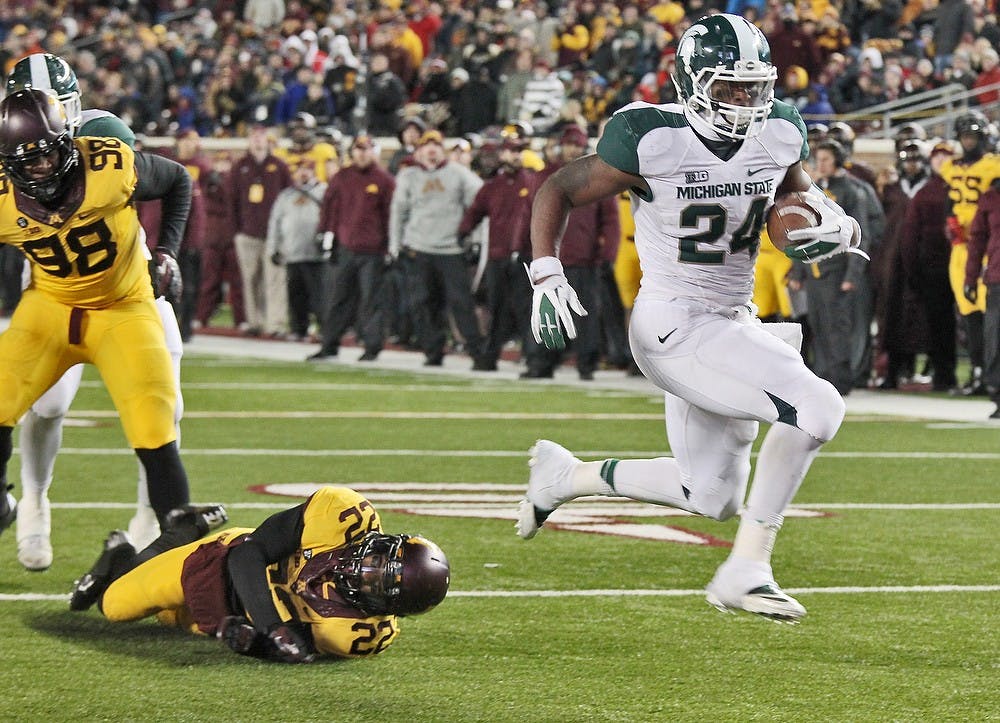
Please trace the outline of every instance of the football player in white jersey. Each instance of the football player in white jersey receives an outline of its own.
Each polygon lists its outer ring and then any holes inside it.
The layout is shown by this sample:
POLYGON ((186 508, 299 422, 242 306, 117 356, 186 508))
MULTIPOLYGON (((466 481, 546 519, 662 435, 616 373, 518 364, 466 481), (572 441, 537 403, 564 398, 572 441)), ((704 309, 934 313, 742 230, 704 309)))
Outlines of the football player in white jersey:
POLYGON ((789 233, 796 245, 787 254, 809 262, 854 249, 861 238, 857 223, 812 185, 800 162, 808 155, 805 126, 795 108, 774 99, 775 72, 765 35, 740 16, 721 14, 701 18, 679 40, 674 79, 680 103, 660 105, 637 102, 620 109, 609 121, 595 153, 568 164, 539 188, 530 221, 534 259, 528 271, 534 288, 532 325, 536 338, 550 348, 560 348, 576 334, 571 310, 585 314, 557 259, 559 237, 570 209, 626 190, 631 193, 642 279, 628 331, 633 354, 643 374, 664 391, 667 435, 674 457, 583 462, 554 442, 540 439, 532 449, 527 494, 520 506, 517 529, 521 538, 532 538, 556 506, 582 495, 624 496, 724 520, 741 511, 749 480, 751 447, 761 421, 771 425, 760 451, 755 474, 731 553, 707 586, 707 600, 721 610, 741 609, 777 620, 798 621, 806 609, 776 584, 769 560, 784 513, 822 444, 835 436, 846 409, 837 389, 808 370, 800 354, 801 330, 794 324, 761 324, 750 302, 760 231, 777 192, 806 191, 821 221, 817 227, 789 233))
MULTIPOLYGON (((51 565, 53 555, 50 539, 50 510, 47 492, 52 481, 55 459, 62 442, 63 420, 81 384, 84 365, 79 364, 70 368, 32 407, 23 418, 19 441, 21 460, 22 496, 16 507, 18 560, 28 570, 45 570, 51 565)), ((77 137, 116 137, 134 149, 135 135, 122 120, 110 112, 98 109, 83 109, 78 81, 73 70, 63 58, 47 53, 34 53, 17 62, 5 84, 6 95, 25 88, 35 88, 50 91, 57 96, 65 109, 73 135, 77 137)), ((137 549, 143 547, 157 537, 160 531, 157 519, 149 500, 145 468, 139 463, 136 512, 129 524, 128 532, 137 549)), ((183 399, 179 384, 181 358, 183 354, 181 336, 173 307, 163 295, 154 300, 162 322, 178 385, 175 412, 179 444, 180 435, 179 422, 183 412, 183 399)))

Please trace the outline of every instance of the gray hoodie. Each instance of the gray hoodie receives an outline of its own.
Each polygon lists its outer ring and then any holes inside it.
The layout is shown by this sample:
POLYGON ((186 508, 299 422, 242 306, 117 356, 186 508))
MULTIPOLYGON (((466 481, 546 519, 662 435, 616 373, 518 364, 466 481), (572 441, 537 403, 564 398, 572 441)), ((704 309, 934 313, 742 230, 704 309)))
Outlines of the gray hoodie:
POLYGON ((427 169, 419 165, 407 166, 399 172, 390 210, 390 251, 395 257, 404 246, 416 251, 442 255, 462 253, 457 234, 459 224, 466 208, 470 205, 483 182, 476 174, 458 163, 446 162, 435 168, 427 169))

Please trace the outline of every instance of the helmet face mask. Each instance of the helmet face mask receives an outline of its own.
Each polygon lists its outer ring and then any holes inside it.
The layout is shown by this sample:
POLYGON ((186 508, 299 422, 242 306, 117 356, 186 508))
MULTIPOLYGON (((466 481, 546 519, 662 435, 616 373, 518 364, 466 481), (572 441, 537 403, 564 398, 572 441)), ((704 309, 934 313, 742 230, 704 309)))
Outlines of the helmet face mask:
POLYGON ((47 53, 34 53, 17 62, 6 82, 5 89, 7 95, 19 90, 33 88, 53 92, 66 111, 70 132, 75 135, 82 124, 82 103, 78 80, 73 70, 63 58, 47 53))
POLYGON ((64 108, 50 92, 33 89, 15 91, 0 103, 0 163, 12 184, 24 194, 46 205, 58 202, 63 196, 71 171, 76 167, 79 154, 73 143, 64 108))
POLYGON ((438 546, 423 537, 406 535, 388 535, 372 532, 355 545, 332 566, 330 574, 338 593, 345 599, 369 615, 413 615, 423 613, 440 603, 445 597, 450 581, 450 569, 446 558, 438 546))
POLYGON ((769 45, 762 32, 742 17, 721 14, 702 18, 684 32, 679 42, 673 79, 686 116, 694 129, 702 135, 741 140, 759 135, 772 109, 777 71, 771 62, 769 45))

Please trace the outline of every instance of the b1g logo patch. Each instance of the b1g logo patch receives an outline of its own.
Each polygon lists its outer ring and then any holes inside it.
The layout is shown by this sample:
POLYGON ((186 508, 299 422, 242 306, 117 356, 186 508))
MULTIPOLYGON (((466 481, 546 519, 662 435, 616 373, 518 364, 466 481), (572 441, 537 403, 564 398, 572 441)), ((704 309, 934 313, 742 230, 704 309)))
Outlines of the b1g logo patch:
POLYGON ((685 180, 686 184, 703 183, 709 181, 709 173, 706 171, 695 171, 691 172, 685 172, 685 180))

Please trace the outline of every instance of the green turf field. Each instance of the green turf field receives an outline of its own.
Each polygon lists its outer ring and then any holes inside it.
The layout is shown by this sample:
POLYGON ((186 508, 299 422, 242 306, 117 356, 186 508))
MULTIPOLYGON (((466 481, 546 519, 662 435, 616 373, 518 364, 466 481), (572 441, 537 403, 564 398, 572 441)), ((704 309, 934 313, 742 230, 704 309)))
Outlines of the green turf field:
MULTIPOLYGON (((46 573, 26 573, 16 561, 13 529, 0 537, 0 620, 5 721, 747 721, 980 721, 1000 719, 1000 450, 997 427, 848 417, 838 436, 821 454, 795 501, 773 556, 776 576, 810 611, 800 626, 716 612, 700 594, 732 541, 737 522, 720 523, 618 500, 580 500, 557 512, 561 529, 546 529, 528 543, 514 536, 514 511, 527 477, 527 450, 537 437, 553 438, 586 458, 665 454, 661 400, 650 395, 363 370, 354 367, 190 357, 184 363, 186 410, 182 447, 195 501, 227 503, 232 524, 252 527, 273 511, 296 503, 317 484, 353 485, 376 503, 388 532, 421 532, 442 545, 452 562, 452 592, 441 606, 423 617, 404 619, 398 643, 372 659, 292 667, 235 656, 216 642, 145 623, 110 625, 95 611, 70 613, 65 600, 74 579, 91 566, 109 529, 126 525, 134 498, 136 464, 93 369, 75 402, 52 490, 55 563, 46 573)), ((9 476, 17 482, 19 459, 15 453, 9 476)))

